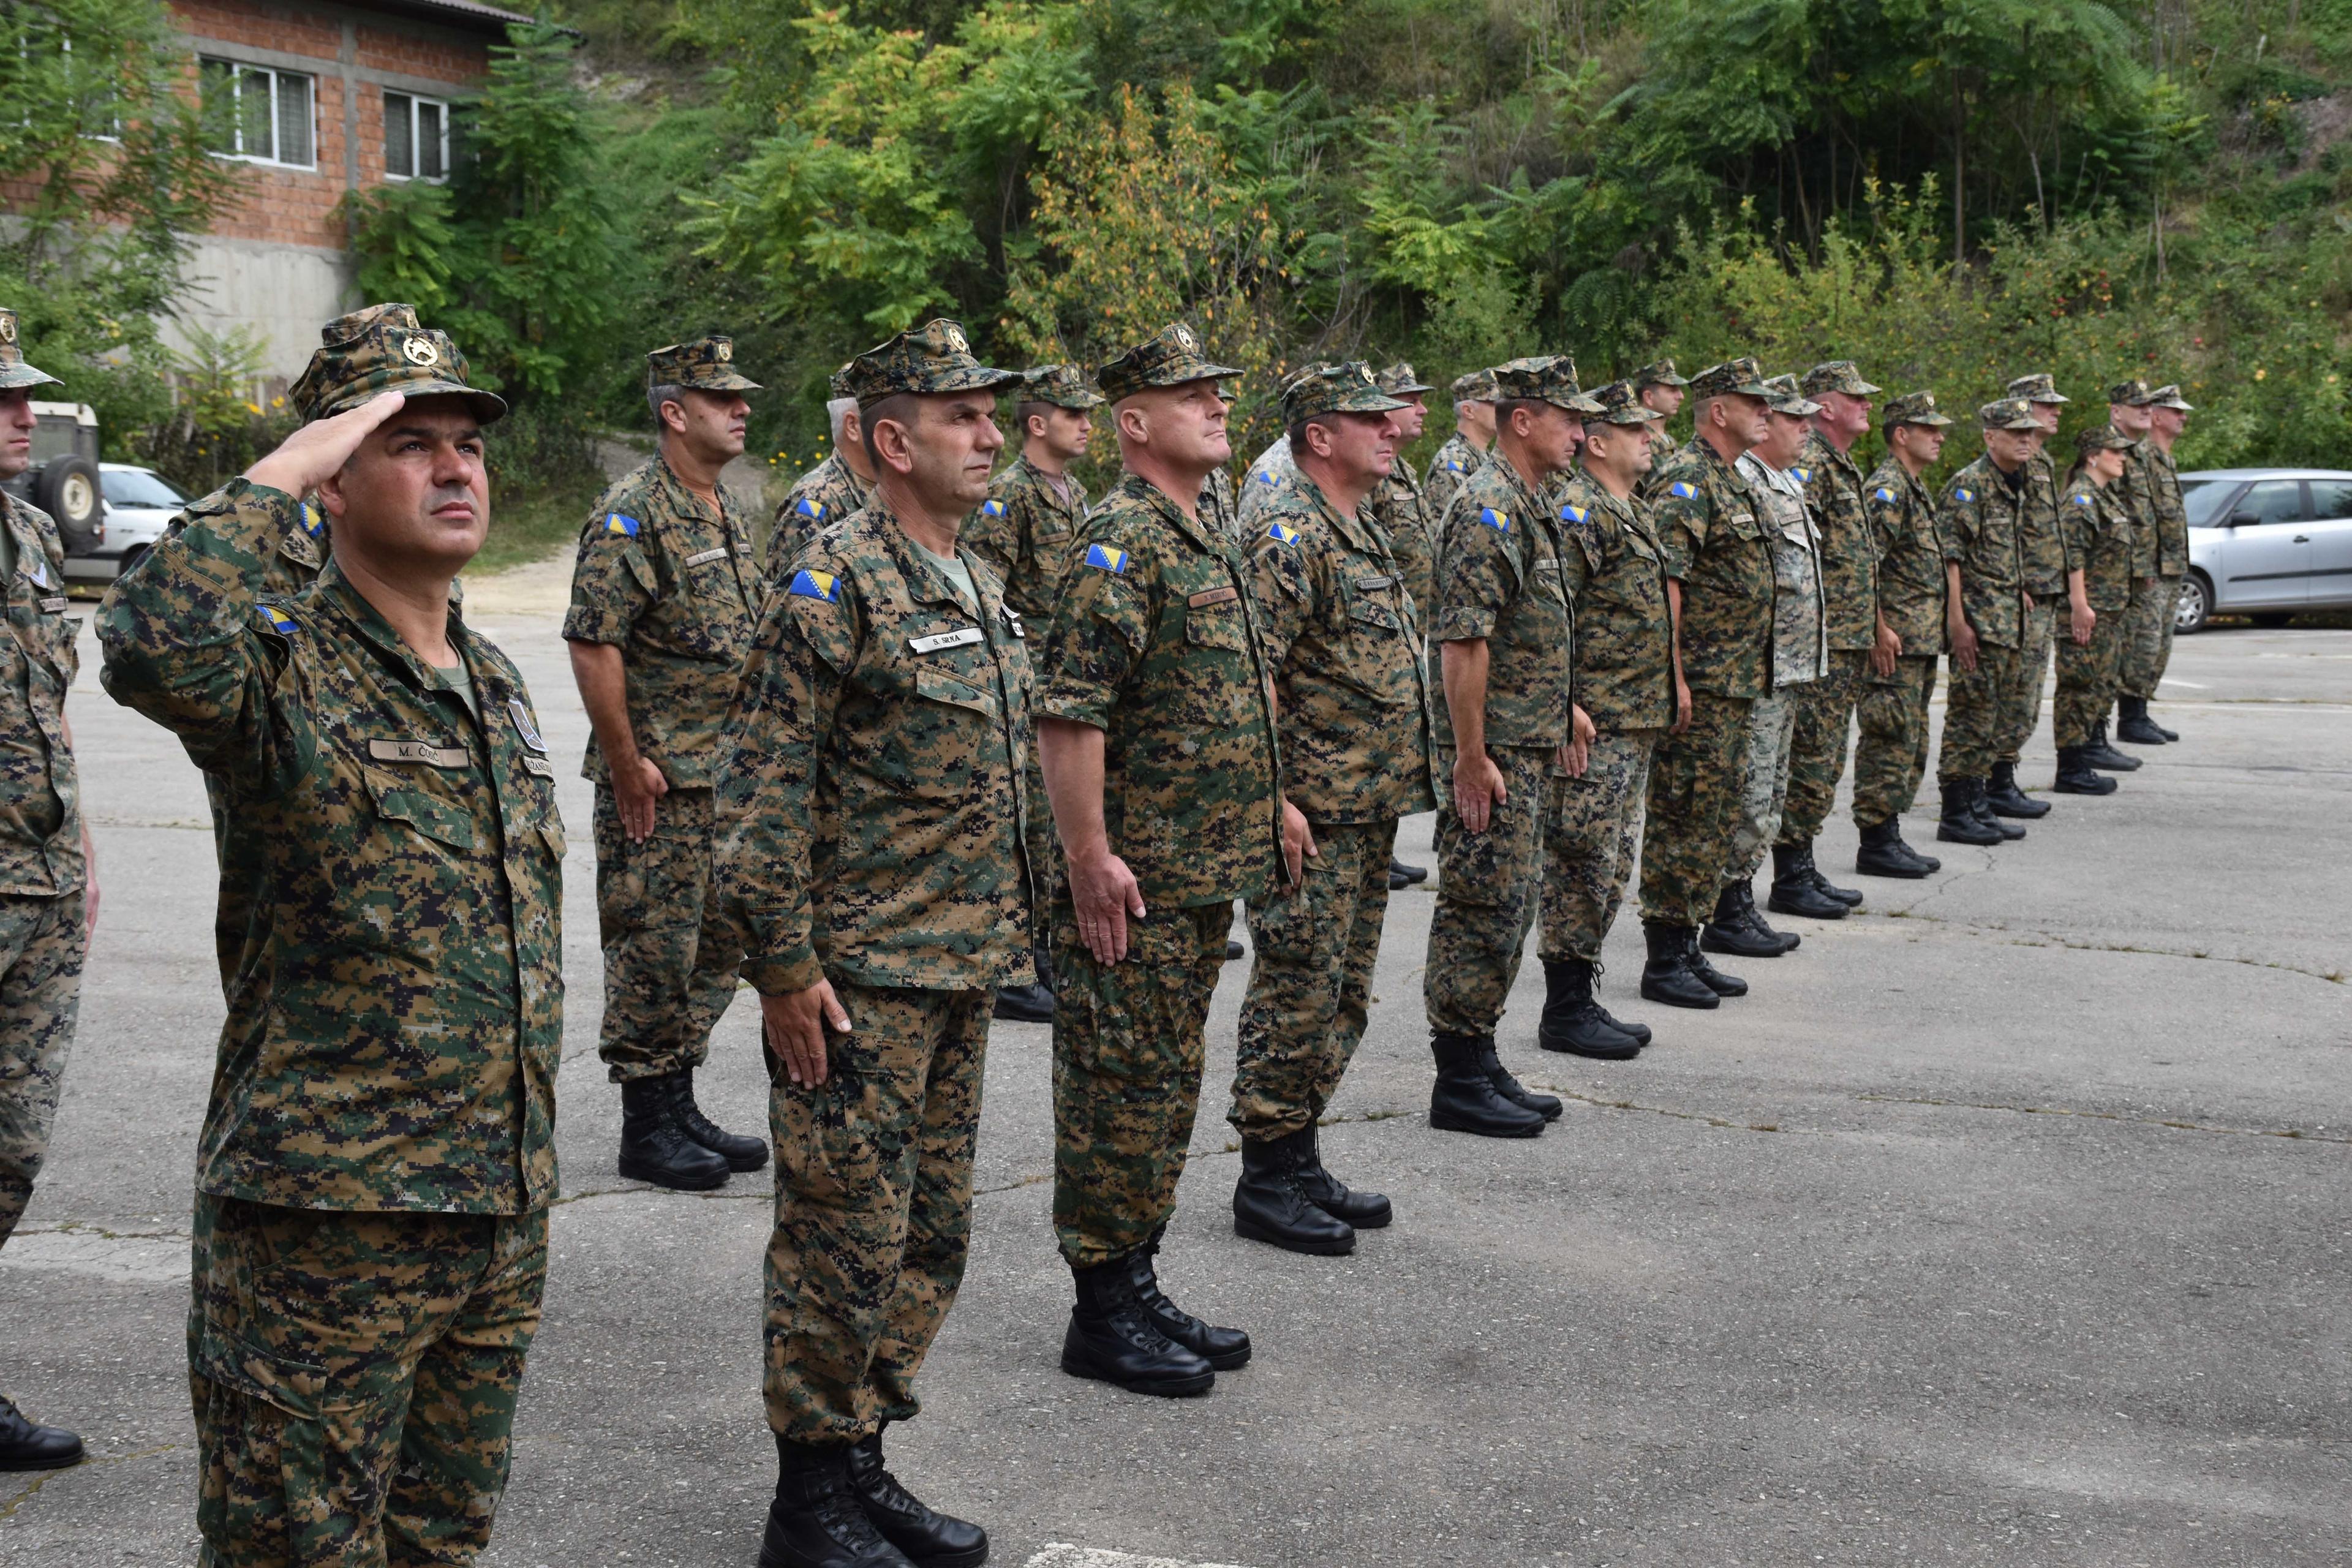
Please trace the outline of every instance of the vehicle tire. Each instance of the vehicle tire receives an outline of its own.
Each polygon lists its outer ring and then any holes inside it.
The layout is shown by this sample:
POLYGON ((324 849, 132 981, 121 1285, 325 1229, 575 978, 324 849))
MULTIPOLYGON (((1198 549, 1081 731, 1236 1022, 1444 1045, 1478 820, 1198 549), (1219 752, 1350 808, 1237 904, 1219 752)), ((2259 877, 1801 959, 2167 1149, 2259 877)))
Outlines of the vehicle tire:
POLYGON ((2201 571, 2192 571, 2183 575, 2175 615, 2175 635, 2191 635, 2207 628, 2213 613, 2213 593, 2210 582, 2201 571))
POLYGON ((2261 629, 2276 629, 2285 626, 2293 617, 2292 612, 2263 612, 2250 614, 2248 617, 2254 626, 2261 629))
POLYGON ((80 457, 64 457, 50 460, 43 468, 36 483, 34 504, 49 514, 57 525, 67 554, 84 554, 101 539, 103 512, 100 472, 95 464, 80 457))

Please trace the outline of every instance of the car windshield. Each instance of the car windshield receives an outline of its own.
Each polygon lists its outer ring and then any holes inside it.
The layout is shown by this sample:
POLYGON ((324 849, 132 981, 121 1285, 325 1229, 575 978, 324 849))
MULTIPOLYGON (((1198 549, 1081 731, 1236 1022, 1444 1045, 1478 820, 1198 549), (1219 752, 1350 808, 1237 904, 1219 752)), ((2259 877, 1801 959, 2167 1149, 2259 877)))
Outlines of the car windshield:
POLYGON ((2201 479, 2182 480, 2181 485, 2188 525, 2199 528, 2213 526, 2219 508, 2238 488, 2238 481, 2201 479))
POLYGON ((101 472, 101 489, 106 500, 114 506, 152 509, 178 509, 185 504, 185 499, 159 476, 143 469, 109 469, 101 472))

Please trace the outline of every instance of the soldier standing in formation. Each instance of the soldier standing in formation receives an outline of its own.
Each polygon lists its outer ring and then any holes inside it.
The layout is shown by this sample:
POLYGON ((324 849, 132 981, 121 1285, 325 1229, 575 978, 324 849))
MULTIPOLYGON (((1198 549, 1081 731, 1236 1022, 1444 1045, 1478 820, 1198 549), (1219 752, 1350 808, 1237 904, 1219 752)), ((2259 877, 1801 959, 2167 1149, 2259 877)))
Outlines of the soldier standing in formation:
POLYGON ((830 378, 827 409, 832 449, 825 458, 794 482, 773 519, 763 558, 762 574, 772 592, 779 588, 801 551, 824 528, 845 520, 866 504, 877 478, 866 452, 858 401, 849 391, 847 365, 830 378))
POLYGON ((1250 565, 1265 648, 1275 683, 1286 833, 1302 840, 1301 875, 1249 903, 1254 958, 1239 1025, 1230 1121, 1242 1138, 1243 1172, 1233 1197, 1236 1234, 1295 1251, 1332 1256, 1352 1251, 1357 1231, 1391 1223, 1389 1199, 1349 1190, 1322 1165, 1316 1125, 1365 1033, 1399 819, 1433 807, 1434 740, 1421 627, 1388 532, 1370 520, 1367 500, 1393 464, 1406 406, 1357 363, 1309 365, 1285 386, 1281 409, 1298 477, 1260 516, 1250 565))
POLYGON ((1861 838, 1855 869, 1864 874, 1917 879, 1940 868, 1940 859, 1915 851, 1900 836, 1900 818, 1916 798, 1927 760, 1929 704, 1945 637, 1948 576, 1936 509, 1919 477, 1938 462, 1950 419, 1937 409, 1933 392, 1922 391, 1890 399, 1881 419, 1889 454, 1864 483, 1864 506, 1877 559, 1877 618, 1881 632, 1858 706, 1852 811, 1861 838))
POLYGON ((1192 329, 1178 322, 1101 366, 1097 384, 1109 400, 1124 471, 1081 530, 1045 646, 1038 705, 1042 762, 1064 856, 1052 918, 1057 991, 1055 1038, 1055 1232, 1077 1292, 1061 1357, 1064 1371, 1152 1394, 1199 1394, 1251 1354, 1247 1334, 1208 1325, 1176 1308, 1159 1287, 1153 1258, 1173 1208, 1198 1103, 1207 1011, 1225 951, 1234 900, 1265 898, 1280 874, 1298 883, 1305 825, 1280 811, 1269 670, 1244 560, 1201 507, 1205 483, 1231 457, 1220 381, 1240 372, 1208 361, 1192 329))
POLYGON ((753 383, 734 367, 731 339, 710 335, 648 353, 646 398, 658 429, 656 455, 608 489, 593 508, 580 539, 564 637, 592 734, 581 772, 593 783, 598 912, 606 984, 598 1052, 624 1097, 618 1169, 623 1177, 682 1190, 709 1190, 767 1163, 766 1140, 725 1132, 698 1109, 692 1077, 707 1058, 709 1035, 735 996, 737 952, 710 897, 717 832, 712 788, 721 730, 764 596, 749 524, 719 482, 724 466, 742 452, 753 383))
POLYGON ((110 590, 100 621, 109 694, 174 731, 200 767, 218 779, 236 862, 261 866, 255 959, 235 982, 199 1152, 189 1351, 199 1458, 199 1518, 206 1563, 472 1561, 486 1544, 507 1476, 515 1396, 541 1312, 555 1168, 552 1096, 562 1038, 561 827, 551 764, 520 674, 452 611, 450 586, 489 526, 481 429, 505 405, 467 384, 465 361, 448 338, 388 311, 315 354, 295 394, 310 422, 229 487, 191 508, 185 523, 110 590), (289 596, 261 595, 270 558, 314 490, 333 521, 335 552, 314 584, 289 596))
POLYGON ((779 1169, 776 1216, 766 1258, 765 1405, 779 1451, 779 1482, 762 1538, 761 1568, 973 1568, 988 1554, 985 1532, 917 1500, 883 1466, 882 1428, 919 1413, 911 1384, 961 1286, 970 1232, 973 1159, 992 990, 1032 978, 1033 871, 1023 837, 1029 671, 1024 632, 993 573, 957 548, 959 525, 985 497, 992 458, 1003 443, 992 419, 996 390, 1020 375, 979 365, 957 323, 937 320, 857 356, 845 371, 877 483, 861 510, 820 532, 768 604, 735 696, 717 775, 725 833, 719 862, 728 906, 744 934, 743 976, 760 992, 779 1169))
POLYGON ((2171 451, 2192 409, 2174 384, 2150 391, 2146 406, 2149 426, 2137 456, 2146 482, 2144 494, 2153 520, 2157 560, 2155 590, 2147 608, 2135 613, 2121 679, 2116 739, 2138 745, 2179 742, 2179 735, 2149 719, 2147 705, 2155 700, 2171 653, 2182 577, 2187 569, 2189 547, 2185 502, 2171 451))
POLYGON ((2067 401, 2048 374, 2032 374, 2010 382, 2003 397, 2024 400, 2037 427, 2026 462, 2024 506, 2019 520, 2019 554, 2023 592, 2020 662, 2005 726, 1987 783, 1986 805, 1994 816, 2032 821, 2048 816, 2052 805, 2028 797, 2016 782, 2016 771, 2022 749, 2040 723, 2044 678, 2050 673, 2061 607, 2067 605, 2073 563, 2068 553, 2068 531, 2060 514, 2056 477, 2048 447, 2060 425, 2060 409, 2067 401))
MULTIPOLYGON (((25 1211, 42 1165, 76 1025, 83 960, 100 902, 94 853, 79 809, 79 783, 64 699, 78 670, 77 621, 68 616, 63 541, 47 513, 0 491, 0 582, 5 582, 10 635, 0 642, 0 991, 7 1000, 0 1031, 0 1247, 5 1247, 25 1211)), ((12 479, 30 468, 37 417, 31 406, 33 387, 61 383, 24 360, 15 310, 0 308, 0 479, 12 479)), ((36 1424, 0 1394, 0 1471, 42 1470, 75 1465, 83 1456, 82 1440, 69 1430, 36 1424)))
POLYGON ((1654 450, 1654 468, 1664 463, 1677 447, 1667 424, 1679 413, 1688 395, 1689 381, 1677 374, 1672 359, 1663 359, 1640 368, 1632 378, 1643 405, 1659 414, 1661 420, 1651 428, 1650 437, 1654 450))
MULTIPOLYGON (((1381 391, 1402 405, 1394 412, 1396 457, 1389 472, 1380 479, 1363 510, 1385 534, 1417 618, 1425 617, 1433 602, 1440 515, 1431 508, 1422 484, 1402 455, 1405 446, 1420 437, 1427 418, 1426 396, 1434 387, 1420 381, 1411 363, 1399 362, 1378 374, 1381 391)), ((1391 858, 1388 872, 1391 891, 1424 882, 1430 874, 1426 867, 1411 866, 1391 858)))
POLYGON ((2019 684, 2027 603, 2021 543, 2030 499, 2028 462, 2041 428, 2024 399, 2003 399, 1984 405, 1978 411, 1986 452, 1948 480, 1937 506, 1948 573, 1947 630, 1952 665, 1937 767, 1942 806, 1937 840, 1985 847, 2021 838, 2027 830, 2010 826, 1991 813, 1987 797, 1990 775, 2009 727, 2019 684))
POLYGON ((1481 369, 1456 378, 1451 388, 1455 427, 1431 459, 1423 481, 1423 507, 1436 541, 1443 542, 1444 521, 1456 493, 1473 472, 1486 461, 1496 437, 1497 395, 1492 369, 1481 369))
MULTIPOLYGON (((2146 697, 2136 689, 2135 648, 2161 639, 2160 623, 2177 614, 2177 593, 2168 600, 2159 574, 2162 554, 2153 472, 2145 457, 2153 424, 2155 394, 2144 380, 2131 379, 2108 388, 2109 426, 2133 443, 2129 460, 2112 500, 2132 518, 2136 539, 2132 567, 2132 597, 2118 658, 2118 704, 2123 717, 2137 717, 2144 709, 2146 697)), ((2108 742, 2106 714, 2101 714, 2084 754, 2099 769, 2114 772, 2137 771, 2141 760, 2119 752, 2108 742)))
POLYGON ((2113 702, 2122 647, 2127 630, 2136 531, 2132 518, 2114 502, 2132 455, 2130 440, 2110 426, 2088 426, 2077 435, 2078 458, 2063 489, 2062 513, 2070 530, 2071 635, 2057 647, 2058 684, 2053 710, 2058 766, 2053 787, 2058 793, 2101 795, 2116 793, 2116 781, 2095 770, 2085 753, 2094 726, 2113 702))

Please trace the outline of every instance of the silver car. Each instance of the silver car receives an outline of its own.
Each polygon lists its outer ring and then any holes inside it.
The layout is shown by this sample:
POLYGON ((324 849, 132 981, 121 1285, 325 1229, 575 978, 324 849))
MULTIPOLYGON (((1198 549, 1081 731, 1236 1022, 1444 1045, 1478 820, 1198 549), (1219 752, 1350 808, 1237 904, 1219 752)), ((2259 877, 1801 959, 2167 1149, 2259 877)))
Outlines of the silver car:
POLYGON ((2189 569, 2182 580, 2175 631, 2189 634, 2204 628, 2213 615, 2245 615, 2260 626, 2279 626, 2297 612, 2352 608, 2352 472, 2312 468, 2270 468, 2202 470, 2180 474, 2189 532, 2189 569))
POLYGON ((65 570, 69 583, 108 584, 136 563, 162 537, 170 520, 187 504, 186 499, 151 468, 109 462, 99 465, 103 519, 96 539, 87 550, 68 552, 65 570))

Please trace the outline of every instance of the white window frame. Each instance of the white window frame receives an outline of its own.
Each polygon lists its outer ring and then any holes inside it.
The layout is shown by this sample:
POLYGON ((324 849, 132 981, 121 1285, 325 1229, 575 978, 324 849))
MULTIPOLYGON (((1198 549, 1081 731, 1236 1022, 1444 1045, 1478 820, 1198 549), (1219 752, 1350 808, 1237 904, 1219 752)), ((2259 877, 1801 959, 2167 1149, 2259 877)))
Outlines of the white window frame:
POLYGON ((386 141, 384 149, 385 180, 392 182, 420 181, 430 184, 446 184, 450 173, 450 102, 426 95, 387 89, 383 91, 385 101, 386 141), (432 105, 439 110, 440 174, 404 174, 392 173, 389 139, 392 99, 402 98, 408 102, 409 142, 412 164, 421 163, 422 142, 418 132, 420 105, 432 105))
POLYGON ((228 121, 236 146, 235 151, 214 150, 213 156, 277 167, 315 171, 318 167, 318 78, 314 74, 257 65, 223 56, 199 56, 199 79, 205 67, 223 67, 230 69, 235 98, 240 107, 249 78, 268 78, 267 96, 270 112, 271 152, 268 154, 243 151, 244 119, 241 113, 232 111, 228 121), (291 78, 305 83, 305 105, 310 122, 310 160, 298 163, 274 155, 285 140, 280 121, 280 83, 291 78))

